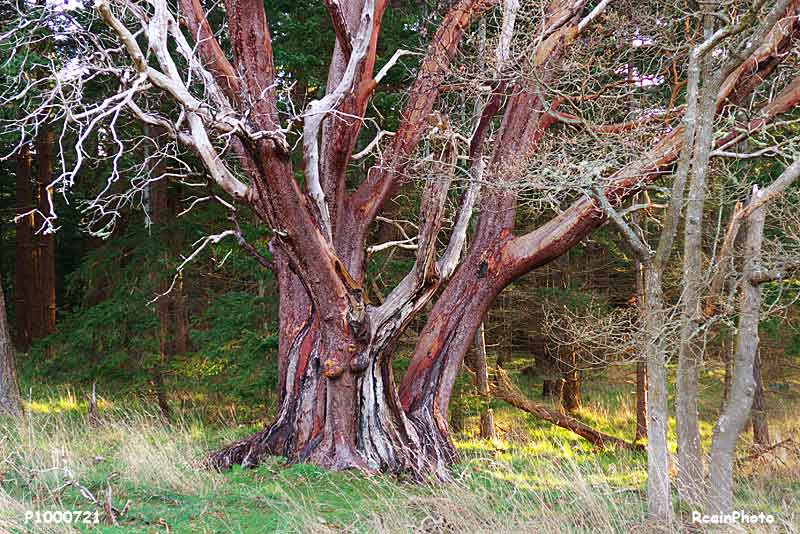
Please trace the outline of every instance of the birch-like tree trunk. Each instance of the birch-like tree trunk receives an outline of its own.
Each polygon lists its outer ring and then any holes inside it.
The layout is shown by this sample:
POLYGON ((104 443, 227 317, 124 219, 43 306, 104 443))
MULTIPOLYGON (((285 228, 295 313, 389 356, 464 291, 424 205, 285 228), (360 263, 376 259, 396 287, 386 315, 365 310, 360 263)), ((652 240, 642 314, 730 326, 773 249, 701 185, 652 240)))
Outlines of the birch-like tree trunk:
MULTIPOLYGON (((743 278, 741 286, 741 301, 739 313, 736 348, 734 356, 733 373, 730 395, 714 427, 710 457, 708 509, 711 514, 732 512, 733 500, 733 468, 734 454, 738 438, 748 421, 755 391, 754 368, 759 346, 759 334, 758 329, 760 316, 761 294, 760 284, 752 278, 759 271, 766 213, 766 208, 762 207, 753 211, 748 218, 744 257, 743 278)), ((757 197, 757 189, 752 197, 757 197)))

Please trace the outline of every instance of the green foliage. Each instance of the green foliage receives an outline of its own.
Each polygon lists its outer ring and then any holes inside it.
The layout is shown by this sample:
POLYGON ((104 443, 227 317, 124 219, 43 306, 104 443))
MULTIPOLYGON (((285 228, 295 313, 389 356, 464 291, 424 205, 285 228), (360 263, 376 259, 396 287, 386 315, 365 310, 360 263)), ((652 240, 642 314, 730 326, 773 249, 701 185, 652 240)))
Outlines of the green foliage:
POLYGON ((191 388, 199 392, 210 392, 224 395, 238 404, 243 403, 259 415, 263 415, 265 396, 274 391, 278 380, 277 359, 278 338, 274 322, 269 325, 270 330, 263 328, 263 299, 244 292, 229 292, 216 298, 195 324, 206 327, 196 329, 191 339, 196 350, 175 360, 172 367, 175 383, 185 388, 191 388))

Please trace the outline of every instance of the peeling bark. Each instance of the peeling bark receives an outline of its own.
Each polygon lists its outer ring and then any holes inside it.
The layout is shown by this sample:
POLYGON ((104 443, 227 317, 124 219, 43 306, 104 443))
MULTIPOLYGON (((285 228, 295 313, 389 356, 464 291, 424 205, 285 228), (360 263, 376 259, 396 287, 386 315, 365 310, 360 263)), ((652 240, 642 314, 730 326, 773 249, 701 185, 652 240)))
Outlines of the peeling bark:
MULTIPOLYGON (((452 177, 433 164, 421 201, 418 248, 413 268, 379 306, 369 301, 364 288, 366 237, 382 205, 403 182, 405 171, 426 132, 451 62, 471 22, 498 3, 494 0, 459 0, 450 4, 423 59, 393 139, 361 184, 348 196, 343 183, 367 102, 381 75, 373 76, 378 34, 386 0, 326 2, 338 35, 325 94, 303 112, 303 186, 296 179, 286 132, 279 121, 271 36, 261 0, 225 0, 227 32, 233 54, 228 62, 197 0, 181 0, 180 5, 202 61, 189 61, 190 69, 205 86, 213 104, 208 106, 192 94, 170 53, 172 42, 191 58, 191 46, 179 37, 166 0, 154 0, 147 32, 134 35, 106 0, 98 0, 94 7, 119 38, 137 75, 181 106, 181 124, 168 122, 158 111, 131 107, 132 113, 148 124, 167 122, 177 140, 197 153, 213 182, 237 204, 249 204, 270 234, 280 295, 280 404, 276 421, 257 434, 212 454, 208 463, 218 468, 259 463, 265 454, 282 454, 292 461, 308 461, 335 469, 358 469, 445 477, 456 455, 447 427, 447 409, 455 379, 484 315, 498 293, 519 276, 558 257, 606 220, 589 198, 582 199, 536 230, 518 238, 513 235, 516 205, 514 186, 526 160, 556 119, 552 114, 558 103, 545 102, 539 92, 559 75, 559 66, 581 30, 609 3, 601 2, 584 18, 587 1, 552 0, 545 9, 529 78, 511 79, 502 72, 473 132, 469 152, 471 175, 449 242, 440 258, 437 244, 452 177), (398 338, 409 323, 439 293, 398 394, 390 364, 398 338), (220 133, 228 137, 245 177, 235 175, 211 139, 220 133), (501 109, 503 113, 491 156, 484 155, 487 133, 501 109), (467 256, 460 261, 475 206, 482 210, 467 256), (496 185, 481 192, 481 181, 496 185)), ((607 196, 615 204, 670 168, 681 151, 683 129, 676 129, 638 160, 614 174, 607 196)), ((499 71, 507 58, 518 2, 506 0, 503 16, 503 43, 498 50, 499 71)), ((541 414, 600 443, 611 442, 561 414, 541 414)), ((453 167, 455 135, 446 128, 439 164, 453 167)), ((740 71, 716 99, 717 106, 736 90, 738 78, 752 80, 752 71, 740 71)), ((763 61, 750 65, 758 72, 770 70, 777 50, 758 50, 763 61)), ((140 11, 131 11, 126 17, 148 18, 140 11)))

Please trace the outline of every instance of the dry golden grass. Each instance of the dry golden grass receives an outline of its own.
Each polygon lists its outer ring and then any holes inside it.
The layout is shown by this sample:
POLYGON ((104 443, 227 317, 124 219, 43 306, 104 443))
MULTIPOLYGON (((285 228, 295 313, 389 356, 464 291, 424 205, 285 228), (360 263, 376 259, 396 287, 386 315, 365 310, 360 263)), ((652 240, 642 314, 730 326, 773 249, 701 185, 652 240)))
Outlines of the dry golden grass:
MULTIPOLYGON (((167 425, 153 415, 133 409, 122 411, 106 410, 98 424, 92 425, 80 410, 50 410, 42 408, 16 420, 0 419, 0 533, 71 532, 69 526, 52 526, 36 530, 23 523, 25 510, 68 510, 77 504, 83 509, 101 509, 79 495, 73 483, 92 490, 99 498, 104 488, 113 487, 114 505, 120 508, 130 499, 131 510, 118 527, 107 527, 109 532, 163 532, 166 524, 172 533, 277 532, 480 533, 571 533, 732 532, 797 533, 800 522, 800 449, 790 443, 738 464, 736 509, 774 512, 776 524, 718 529, 690 524, 689 510, 680 510, 674 525, 657 525, 646 520, 643 456, 624 452, 600 454, 578 446, 580 442, 548 427, 536 426, 508 413, 496 413, 503 435, 494 443, 477 440, 460 442, 463 458, 452 483, 420 485, 351 473, 332 474, 309 466, 283 467, 277 460, 256 470, 219 474, 197 468, 197 462, 208 451, 207 428, 184 422, 167 425)), ((796 437, 800 428, 795 411, 790 409, 770 414, 774 441, 796 437)), ((617 420, 633 417, 629 403, 619 402, 619 410, 594 402, 585 405, 589 417, 617 420)), ((744 459, 753 453, 746 435, 737 456, 744 459)))

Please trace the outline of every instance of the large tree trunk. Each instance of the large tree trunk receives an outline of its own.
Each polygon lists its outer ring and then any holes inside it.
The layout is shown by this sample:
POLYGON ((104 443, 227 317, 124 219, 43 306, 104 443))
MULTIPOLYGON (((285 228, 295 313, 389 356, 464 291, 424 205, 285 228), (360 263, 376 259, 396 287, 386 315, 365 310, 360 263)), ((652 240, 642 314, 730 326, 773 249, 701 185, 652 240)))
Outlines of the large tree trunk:
POLYGON ((729 399, 714 427, 710 457, 708 509, 711 514, 732 512, 733 500, 733 462, 737 441, 749 418, 755 390, 754 370, 759 344, 759 325, 761 298, 760 285, 752 278, 759 267, 766 209, 762 207, 753 211, 748 220, 745 254, 744 277, 742 285, 736 349, 732 384, 729 399))
POLYGON ((21 216, 34 208, 34 204, 31 181, 32 177, 32 158, 27 144, 23 144, 20 148, 17 158, 16 177, 16 211, 17 215, 16 228, 15 275, 15 303, 16 337, 17 345, 23 352, 28 349, 32 340, 32 325, 33 319, 35 247, 33 237, 33 214, 21 216))
POLYGON ((13 415, 19 415, 21 412, 21 403, 15 368, 13 346, 10 335, 10 331, 7 320, 5 300, 2 287, 0 284, 0 413, 4 412, 13 415))
POLYGON ((306 461, 335 470, 355 468, 371 472, 408 473, 420 477, 430 474, 447 479, 449 461, 429 462, 421 452, 422 441, 435 439, 417 430, 406 417, 397 394, 391 364, 397 340, 412 314, 385 318, 374 309, 370 318, 371 332, 355 334, 349 326, 339 327, 317 316, 302 282, 292 270, 284 254, 276 250, 276 264, 280 297, 280 335, 279 358, 281 397, 277 416, 272 424, 252 437, 232 444, 210 456, 209 464, 222 470, 234 464, 257 465, 266 454, 284 455, 290 462, 306 461), (327 376, 325 371, 334 358, 350 362, 348 368, 336 376, 327 376), (359 349, 338 354, 327 345, 330 339, 350 339, 346 346, 359 349))
POLYGON ((414 354, 400 387, 400 398, 406 412, 416 428, 430 430, 422 436, 423 451, 431 462, 453 463, 456 458, 456 451, 449 434, 448 421, 448 408, 456 378, 464 357, 474 340, 475 334, 491 303, 501 289, 496 284, 498 275, 489 269, 489 265, 498 265, 490 258, 486 259, 467 257, 431 310, 428 321, 420 335, 414 354))
MULTIPOLYGON (((391 145, 353 193, 345 198, 347 162, 358 136, 359 126, 373 83, 374 52, 383 4, 365 0, 362 16, 357 39, 351 42, 346 31, 351 15, 337 2, 328 3, 343 55, 348 42, 351 49, 347 69, 332 64, 327 96, 313 103, 304 117, 304 192, 294 177, 288 144, 280 131, 269 31, 261 2, 242 4, 228 20, 235 67, 227 63, 214 37, 195 39, 219 70, 215 75, 236 106, 247 91, 253 104, 252 123, 270 136, 242 140, 242 164, 252 179, 249 187, 219 169, 215 158, 204 158, 217 183, 237 199, 244 199, 273 232, 280 297, 280 335, 281 403, 276 421, 257 435, 213 454, 209 462, 219 467, 256 464, 265 453, 281 453, 293 461, 308 460, 326 467, 441 473, 456 457, 447 429, 447 410, 454 382, 474 335, 492 300, 510 281, 562 254, 604 221, 591 201, 583 199, 535 231, 515 239, 513 233, 516 205, 515 182, 522 173, 526 158, 556 118, 543 108, 553 106, 539 95, 540 87, 559 75, 558 63, 581 29, 583 2, 555 1, 547 8, 543 26, 550 32, 533 60, 540 76, 520 80, 513 88, 499 83, 472 137, 470 159, 483 165, 483 138, 502 102, 507 107, 494 140, 496 147, 487 167, 487 181, 496 185, 485 192, 471 250, 433 308, 419 341, 399 395, 395 392, 390 362, 398 335, 436 290, 435 244, 443 209, 447 188, 426 186, 422 210, 415 278, 425 283, 413 287, 414 299, 373 307, 364 301, 363 280, 366 235, 383 203, 397 187, 431 117, 446 70, 471 19, 495 2, 472 0, 457 1, 443 20, 423 63, 391 145)), ((679 133, 670 135, 642 159, 616 177, 609 198, 619 201, 673 162, 680 145, 679 133)), ((209 32, 196 2, 182 1, 198 36, 209 32)), ((102 15, 113 22, 106 3, 98 3, 102 15)), ((403 283, 392 294, 403 294, 403 283)))

